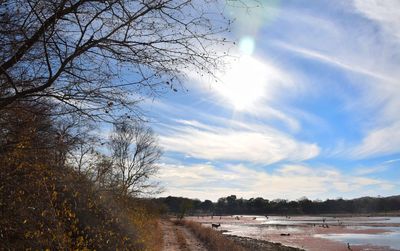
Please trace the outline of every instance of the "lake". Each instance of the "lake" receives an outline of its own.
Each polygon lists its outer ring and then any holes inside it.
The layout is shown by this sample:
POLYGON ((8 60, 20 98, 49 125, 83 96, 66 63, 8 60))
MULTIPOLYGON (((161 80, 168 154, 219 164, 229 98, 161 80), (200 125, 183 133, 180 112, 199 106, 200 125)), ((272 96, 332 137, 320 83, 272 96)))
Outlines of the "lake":
POLYGON ((281 243, 285 245, 302 248, 306 250, 315 251, 321 250, 328 251, 333 251, 348 250, 348 243, 352 250, 400 250, 400 217, 334 217, 300 216, 267 216, 261 216, 231 215, 233 216, 195 217, 189 217, 190 220, 197 221, 205 225, 213 223, 221 223, 219 230, 224 231, 224 234, 234 235, 281 243))

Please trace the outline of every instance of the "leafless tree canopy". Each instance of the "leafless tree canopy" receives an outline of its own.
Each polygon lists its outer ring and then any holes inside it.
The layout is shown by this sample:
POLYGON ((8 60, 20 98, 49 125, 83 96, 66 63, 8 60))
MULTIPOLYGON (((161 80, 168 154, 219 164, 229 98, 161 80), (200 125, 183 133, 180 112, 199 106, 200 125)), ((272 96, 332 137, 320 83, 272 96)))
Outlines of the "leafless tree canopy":
POLYGON ((136 195, 141 193, 150 192, 152 185, 149 181, 149 177, 153 176, 158 171, 158 167, 157 163, 161 156, 161 151, 158 145, 157 139, 151 129, 139 123, 131 124, 126 120, 114 125, 114 131, 111 137, 110 148, 112 152, 112 160, 113 172, 112 187, 116 187, 123 195, 136 195))
POLYGON ((0 15, 0 110, 19 100, 35 100, 39 102, 44 98, 52 98, 72 111, 77 111, 95 117, 105 113, 111 113, 116 108, 131 107, 142 97, 156 94, 166 88, 176 89, 183 74, 193 70, 210 74, 214 68, 218 66, 220 55, 215 52, 216 45, 226 41, 219 34, 225 32, 230 21, 221 16, 217 0, 1 0, 0 15))

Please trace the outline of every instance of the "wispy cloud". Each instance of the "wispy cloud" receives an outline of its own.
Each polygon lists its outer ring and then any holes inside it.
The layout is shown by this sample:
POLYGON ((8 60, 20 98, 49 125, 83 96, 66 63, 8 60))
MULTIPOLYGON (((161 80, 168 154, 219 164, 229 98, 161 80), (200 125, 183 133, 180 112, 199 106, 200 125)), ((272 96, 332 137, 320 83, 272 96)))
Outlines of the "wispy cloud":
POLYGON ((354 147, 351 151, 351 155, 356 158, 362 158, 369 157, 382 156, 396 153, 400 153, 400 122, 383 128, 375 129, 369 132, 360 145, 354 147))
POLYGON ((287 199, 297 199, 305 195, 310 198, 315 199, 328 194, 351 194, 352 197, 365 195, 362 190, 373 188, 377 191, 375 195, 389 193, 394 188, 393 184, 387 181, 379 179, 373 179, 361 176, 353 176, 345 174, 336 169, 330 168, 313 168, 302 165, 286 165, 273 172, 252 169, 242 165, 229 166, 222 168, 218 168, 209 164, 187 165, 184 166, 163 164, 160 177, 164 183, 168 188, 164 195, 170 194, 180 196, 185 196, 193 198, 208 199, 216 200, 217 198, 233 194, 246 198, 262 196, 269 199, 274 199, 278 198, 287 199))
MULTIPOLYGON (((398 52, 400 48, 400 22, 399 1, 355 0, 352 4, 348 5, 354 9, 347 13, 356 14, 350 18, 348 22, 358 20, 350 25, 343 25, 347 22, 344 18, 340 22, 329 17, 318 17, 325 22, 314 22, 315 27, 311 26, 309 20, 314 19, 304 14, 298 25, 293 25, 294 29, 290 29, 283 39, 279 39, 272 42, 276 47, 304 58, 335 67, 343 72, 349 79, 341 84, 357 88, 356 96, 348 93, 342 105, 346 113, 352 114, 360 133, 362 137, 356 142, 353 136, 351 141, 341 140, 341 146, 334 151, 340 155, 357 159, 361 159, 384 156, 391 154, 400 153, 400 142, 397 138, 400 127, 400 98, 400 86, 398 69, 400 65, 400 58, 398 52), (321 34, 315 37, 309 35, 315 32, 321 34), (287 37, 292 37, 296 44, 295 46, 287 37)), ((330 95, 340 95, 340 93, 330 93, 330 95)))
MULTIPOLYGON (((281 43, 277 43, 278 46, 292 52, 294 52, 311 59, 332 65, 341 69, 350 74, 352 73, 361 74, 370 78, 367 82, 361 81, 357 81, 352 84, 360 88, 360 98, 356 99, 352 98, 348 98, 343 106, 347 109, 346 112, 352 113, 356 117, 361 115, 366 118, 360 126, 359 130, 364 133, 364 136, 358 144, 350 143, 342 145, 336 152, 359 159, 363 158, 381 156, 400 152, 400 140, 397 141, 400 130, 400 110, 397 108, 400 107, 400 83, 398 80, 398 73, 388 70, 395 68, 393 64, 387 67, 387 72, 380 71, 377 69, 371 69, 369 65, 359 64, 360 59, 356 56, 349 54, 341 58, 309 49, 297 47, 289 44, 281 43)), ((367 61, 369 56, 365 55, 365 61, 367 61)))
POLYGON ((363 175, 374 174, 386 171, 388 168, 387 166, 383 165, 377 165, 379 166, 369 167, 361 167, 356 169, 354 173, 357 175, 363 175))
POLYGON ((355 73, 361 74, 381 80, 386 81, 392 83, 398 83, 397 79, 394 79, 388 76, 372 70, 350 62, 346 62, 347 58, 342 59, 334 56, 313 50, 296 46, 286 43, 280 42, 276 42, 276 45, 281 48, 296 53, 305 57, 319 61, 325 63, 341 68, 341 69, 355 73))
POLYGON ((316 144, 298 141, 288 135, 267 126, 246 124, 238 126, 240 124, 228 124, 223 127, 206 125, 197 121, 178 121, 172 132, 167 135, 162 135, 160 138, 161 145, 167 151, 180 152, 196 158, 210 160, 226 160, 247 161, 256 163, 269 164, 284 160, 296 161, 300 161, 316 157, 319 153, 319 148, 316 144))
POLYGON ((383 164, 388 164, 398 162, 400 161, 400 159, 389 159, 391 160, 384 161, 383 164))
POLYGON ((265 119, 269 121, 271 121, 275 120, 280 121, 290 130, 294 132, 298 132, 301 128, 301 122, 292 115, 291 115, 280 110, 274 108, 270 105, 261 105, 252 109, 252 113, 256 118, 260 118, 265 119))
POLYGON ((386 31, 388 33, 400 41, 400 11, 399 13, 400 6, 400 2, 396 0, 387 0, 383 1, 371 0, 355 0, 354 4, 357 10, 359 11, 367 17, 379 23, 386 31))
POLYGON ((276 11, 268 24, 263 27, 259 21, 256 31, 248 32, 242 28, 238 38, 245 35, 254 40, 254 52, 248 61, 234 65, 218 75, 219 83, 212 79, 201 79, 188 72, 189 97, 183 97, 184 101, 178 99, 179 94, 152 107, 159 113, 157 127, 161 144, 170 159, 162 168, 161 178, 167 184, 168 194, 213 199, 231 194, 246 197, 259 197, 296 199, 302 196, 314 198, 371 196, 398 193, 399 187, 382 177, 389 177, 391 160, 384 164, 384 156, 400 154, 400 71, 400 27, 397 1, 353 0, 332 3, 328 9, 320 3, 314 3, 307 8, 290 2, 271 7, 276 11), (376 159, 381 157, 383 162, 376 165, 376 159), (209 164, 193 165, 203 160, 209 164), (243 96, 250 97, 238 101, 243 96), (269 168, 263 171, 260 167, 269 168), (251 97, 256 97, 256 103, 251 97))

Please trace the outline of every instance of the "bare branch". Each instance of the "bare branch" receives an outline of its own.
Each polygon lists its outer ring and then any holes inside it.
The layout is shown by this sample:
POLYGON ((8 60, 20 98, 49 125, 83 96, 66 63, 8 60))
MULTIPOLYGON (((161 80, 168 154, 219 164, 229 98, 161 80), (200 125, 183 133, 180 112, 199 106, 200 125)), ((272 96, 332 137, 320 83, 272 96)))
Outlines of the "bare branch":
POLYGON ((58 0, 50 1, 6 0, 1 8, 0 45, 0 109, 4 109, 19 100, 26 100, 33 97, 49 98, 58 97, 55 103, 67 111, 75 112, 77 107, 93 106, 91 111, 103 111, 104 115, 111 116, 116 108, 123 107, 131 112, 137 107, 128 105, 149 96, 153 96, 170 89, 176 90, 176 85, 180 85, 187 72, 194 71, 212 75, 215 69, 220 66, 220 59, 224 56, 216 51, 216 46, 223 44, 225 40, 221 35, 227 31, 230 21, 211 10, 219 7, 218 0, 137 0, 133 1, 115 0, 104 1, 92 0, 58 0), (76 103, 74 107, 63 105, 68 103, 76 103), (62 102, 64 98, 69 102, 62 102), (111 101, 114 105, 109 107, 111 101))

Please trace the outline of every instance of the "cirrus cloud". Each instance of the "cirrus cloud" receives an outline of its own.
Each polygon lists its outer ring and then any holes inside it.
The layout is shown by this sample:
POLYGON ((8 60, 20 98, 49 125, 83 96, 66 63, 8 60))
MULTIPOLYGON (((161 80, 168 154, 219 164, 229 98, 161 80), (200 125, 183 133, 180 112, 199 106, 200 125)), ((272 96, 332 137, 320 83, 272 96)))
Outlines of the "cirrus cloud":
POLYGON ((264 164, 269 164, 285 160, 294 161, 300 161, 310 159, 316 157, 320 151, 319 147, 314 143, 303 142, 299 141, 280 131, 264 125, 235 125, 227 127, 209 126, 196 121, 180 121, 180 125, 175 125, 173 130, 167 135, 160 136, 160 141, 163 148, 168 151, 183 153, 192 157, 209 160, 230 160, 245 161, 264 164))

